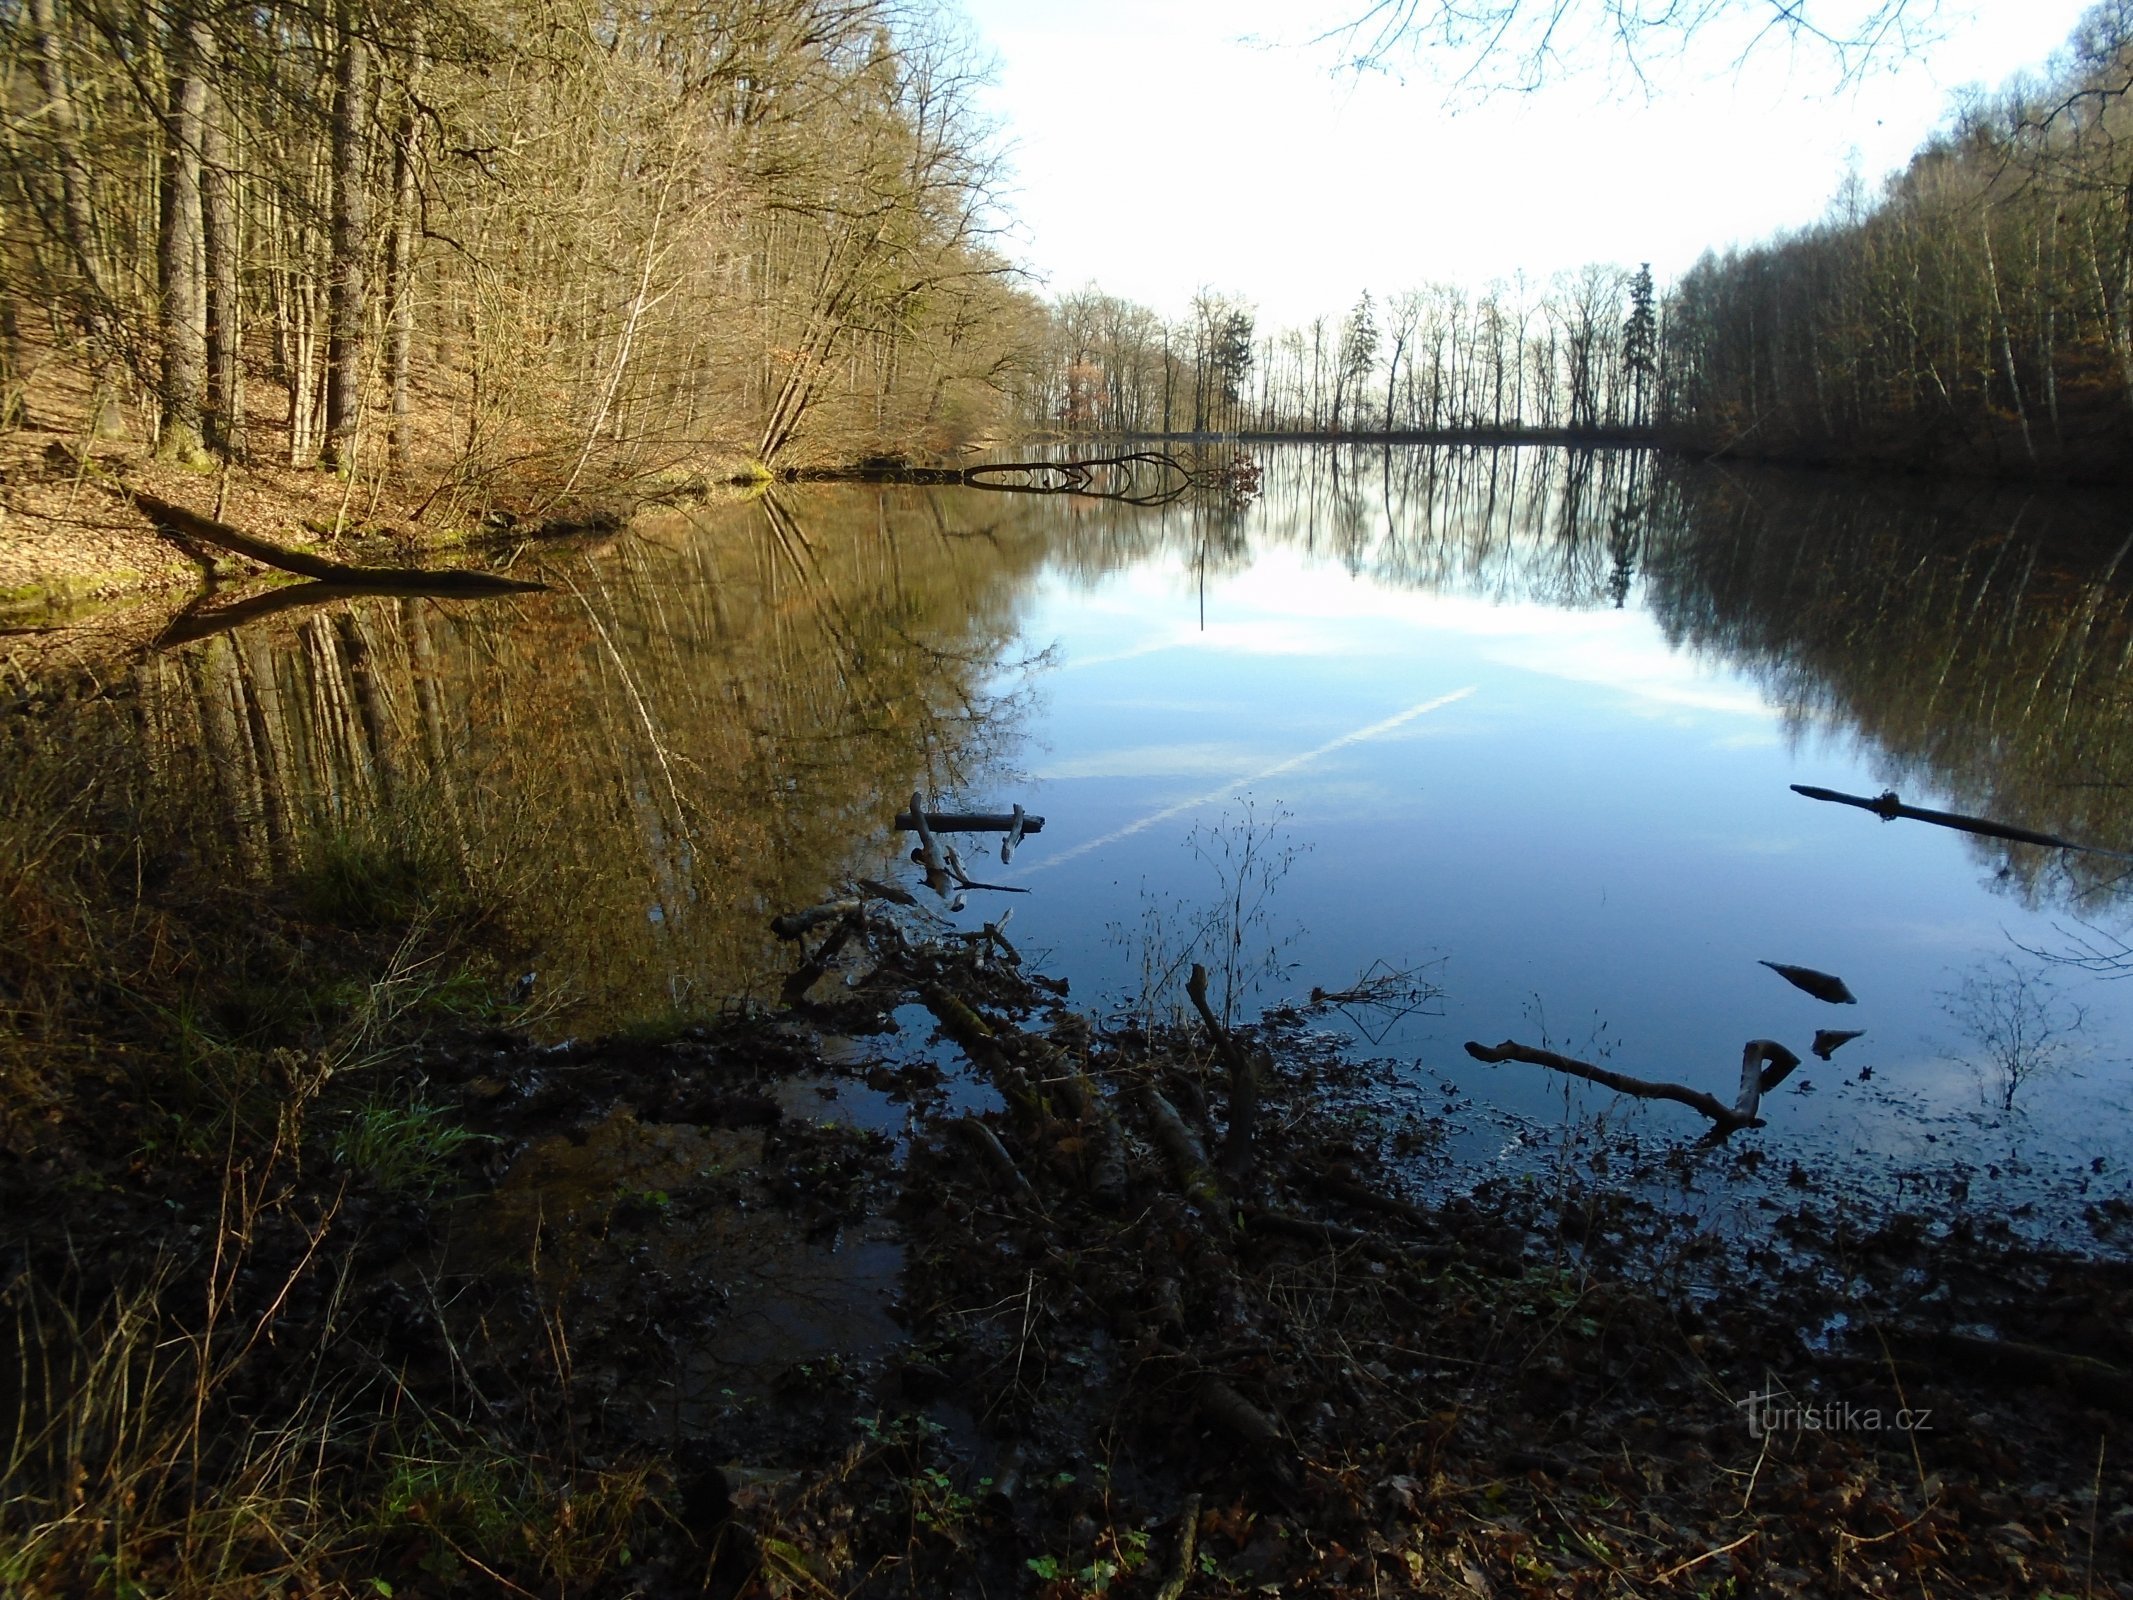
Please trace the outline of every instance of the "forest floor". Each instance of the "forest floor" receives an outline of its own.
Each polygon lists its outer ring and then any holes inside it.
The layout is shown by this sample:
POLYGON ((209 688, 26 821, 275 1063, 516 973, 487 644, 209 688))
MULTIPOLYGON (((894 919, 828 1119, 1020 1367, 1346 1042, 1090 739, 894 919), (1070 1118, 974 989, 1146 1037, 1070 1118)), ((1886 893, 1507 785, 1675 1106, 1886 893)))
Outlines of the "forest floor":
MULTIPOLYGON (((1402 1191, 1442 1138, 1444 1114, 1398 1100, 1298 1011, 1241 1031, 1097 1026, 996 939, 953 940, 880 900, 797 943, 789 1000, 596 1041, 537 1045, 508 969, 486 957, 482 915, 434 862, 355 847, 276 890, 233 888, 181 854, 131 857, 103 819, 72 859, 8 857, 0 1102, 0 1289, 20 1358, 0 1361, 0 1593, 72 1594, 1079 1595, 2133 1595, 2133 1270, 1913 1213, 1876 1214, 1806 1181, 1732 1236, 1679 1227, 1603 1179, 1488 1184, 1437 1206, 1402 1191), (1229 1139, 1231 1089, 1256 1084, 1248 1140, 1229 1139)), ((1677 1155, 1683 1182, 1759 1155, 1749 1136, 1677 1155)))
POLYGON ((570 441, 523 439, 485 471, 455 456, 450 412, 418 394, 411 430, 419 444, 407 470, 387 469, 382 446, 348 475, 289 463, 286 426, 257 420, 246 463, 203 473, 158 460, 137 417, 119 438, 97 438, 84 431, 88 388, 80 372, 50 364, 31 382, 15 426, 0 430, 0 625, 34 623, 52 614, 144 592, 187 590, 257 574, 258 565, 218 552, 187 548, 163 534, 119 489, 141 491, 275 543, 361 566, 410 565, 485 534, 499 539, 620 524, 647 496, 685 494, 731 478, 746 465, 740 452, 707 447, 666 461, 620 460, 596 451, 579 463, 570 441))

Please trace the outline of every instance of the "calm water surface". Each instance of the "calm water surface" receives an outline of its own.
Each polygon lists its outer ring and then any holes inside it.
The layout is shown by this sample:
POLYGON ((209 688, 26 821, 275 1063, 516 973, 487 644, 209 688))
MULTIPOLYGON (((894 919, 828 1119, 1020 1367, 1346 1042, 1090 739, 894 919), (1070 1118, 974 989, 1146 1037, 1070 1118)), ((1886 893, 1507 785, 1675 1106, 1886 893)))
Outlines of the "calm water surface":
MULTIPOLYGON (((1967 1179, 1977 1201, 2036 1204, 2061 1222, 2124 1186, 2133 987, 2049 958, 2115 945, 2129 923, 2119 861, 1998 844, 1799 798, 1795 781, 1970 812, 2131 849, 2126 519, 2102 504, 1668 469, 1628 453, 1295 450, 1268 455, 1267 492, 1251 507, 1156 507, 953 491, 826 489, 653 519, 607 545, 540 555, 556 593, 502 605, 373 600, 253 625, 152 656, 138 669, 146 747, 169 775, 215 786, 245 871, 298 864, 329 832, 417 828, 439 835, 504 896, 562 1030, 582 1031, 771 988, 790 955, 763 932, 768 914, 819 898, 842 873, 902 866, 886 820, 911 789, 986 810, 1020 801, 1048 821, 1007 866, 972 839, 973 873, 1033 892, 974 896, 962 926, 1014 904, 1013 937, 1092 1005, 1129 1009, 1205 917, 1239 927, 1239 1010, 1351 983, 1376 962, 1414 971, 1443 992, 1425 1012, 1327 1014, 1450 1124, 1467 1160, 1489 1164, 1564 1123, 1565 1083, 1526 1066, 1481 1067, 1459 1044, 1514 1038, 1732 1096, 1743 1041, 1769 1035, 1805 1051, 1817 1026, 1866 1029, 1829 1064, 1813 1060, 1769 1104, 1768 1151, 1967 1179), (1985 1103, 1994 1050, 1958 1014, 1964 992, 2065 1033, 2010 1118, 1985 1103), (1861 1003, 1824 1006, 1757 964, 1768 959, 1840 973, 1861 1003)), ((1693 1112, 1577 1097, 1653 1141, 1699 1133, 1693 1112)))

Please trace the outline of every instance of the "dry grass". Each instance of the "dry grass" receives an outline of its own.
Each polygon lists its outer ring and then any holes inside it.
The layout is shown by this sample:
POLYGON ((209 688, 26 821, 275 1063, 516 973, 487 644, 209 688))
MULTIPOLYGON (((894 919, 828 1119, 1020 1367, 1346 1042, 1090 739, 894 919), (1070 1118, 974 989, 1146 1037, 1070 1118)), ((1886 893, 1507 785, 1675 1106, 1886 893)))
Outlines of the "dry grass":
MULTIPOLYGON (((204 1597, 391 1593, 378 1551, 477 1586, 549 1581, 565 1587, 616 1562, 654 1484, 634 1463, 579 1464, 568 1447, 532 1452, 450 1385, 423 1388, 350 1310, 365 1242, 345 1198, 421 1189, 470 1138, 439 1116, 365 1114, 394 1101, 406 1049, 447 1008, 496 989, 466 939, 483 918, 461 881, 403 838, 404 871, 379 875, 378 841, 340 840, 305 884, 242 888, 217 879, 180 794, 156 799, 127 740, 127 708, 107 702, 10 718, 0 750, 0 1213, 20 1225, 0 1235, 0 1595, 39 1600, 86 1595, 204 1597), (332 928, 342 922, 322 955, 297 935, 332 928)), ((558 1371, 523 1373, 528 1392, 568 1394, 558 1371)))

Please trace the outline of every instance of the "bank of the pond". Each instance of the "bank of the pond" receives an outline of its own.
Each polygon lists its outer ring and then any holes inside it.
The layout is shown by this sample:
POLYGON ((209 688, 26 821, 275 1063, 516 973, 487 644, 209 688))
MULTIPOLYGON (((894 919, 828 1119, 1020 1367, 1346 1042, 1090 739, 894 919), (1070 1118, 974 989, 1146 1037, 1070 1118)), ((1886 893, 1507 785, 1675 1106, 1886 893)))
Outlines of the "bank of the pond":
MULTIPOLYGON (((182 856, 143 859, 129 888, 122 846, 10 885, 8 1080, 0 1264, 21 1359, 8 1361, 0 1575, 9 1593, 614 1594, 1495 1595, 2133 1592, 2133 1477, 2114 1443, 2133 1404, 2133 1278, 2122 1264, 2051 1255, 1775 1181, 1767 1249, 1720 1239, 1584 1174, 1419 1206, 1398 1174, 1444 1142, 1446 1115, 1397 1104, 1302 1011, 1245 1030, 1102 1028, 1075 1012, 1000 936, 947 939, 872 893, 828 958, 797 941, 789 1008, 720 1007, 591 1042, 533 1043, 539 983, 446 862, 352 843, 292 883, 234 894, 182 856), (1248 1139, 1232 1137, 1239 1083, 1257 1086, 1248 1139)), ((1677 1155, 1685 1173, 1762 1159, 1748 1142, 1677 1155)))
POLYGON ((257 563, 172 539, 130 502, 123 490, 144 493, 289 548, 357 566, 463 563, 527 539, 620 528, 648 501, 707 494, 730 475, 727 469, 589 484, 561 497, 539 483, 500 481, 448 495, 438 483, 410 486, 345 480, 318 470, 254 463, 217 474, 194 473, 159 461, 144 450, 26 427, 0 438, 0 481, 5 483, 5 517, 0 522, 0 621, 22 627, 77 614, 86 605, 242 581, 264 571, 257 563))

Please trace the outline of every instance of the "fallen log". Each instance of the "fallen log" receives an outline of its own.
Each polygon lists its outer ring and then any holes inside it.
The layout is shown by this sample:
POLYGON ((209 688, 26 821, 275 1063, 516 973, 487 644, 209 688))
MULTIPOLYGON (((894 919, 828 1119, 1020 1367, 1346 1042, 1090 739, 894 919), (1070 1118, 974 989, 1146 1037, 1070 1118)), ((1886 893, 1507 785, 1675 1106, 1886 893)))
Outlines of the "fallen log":
POLYGON ((908 815, 912 820, 910 826, 920 840, 912 858, 923 866, 927 887, 944 900, 948 897, 951 879, 937 840, 933 834, 928 815, 922 810, 920 794, 914 790, 908 815))
MULTIPOLYGON (((980 813, 920 812, 914 809, 897 813, 893 826, 900 831, 919 831, 918 818, 923 817, 926 830, 935 833, 980 832, 1012 833, 1016 818, 1014 814, 980 813)), ((1022 818, 1022 834, 1032 834, 1043 831, 1044 817, 1024 814, 1022 818)))
POLYGON ((1886 821, 1899 819, 1914 820, 1990 838, 2101 855, 2117 859, 2133 859, 2131 854, 2066 839, 2060 836, 1974 816, 1906 805, 1893 790, 1874 797, 1859 796, 1810 785, 1792 784, 1793 791, 1811 799, 1850 806, 1871 812, 1886 821))
POLYGON ((1709 1137, 1715 1141, 1743 1128, 1763 1126, 1757 1113, 1760 1097, 1778 1085, 1799 1063, 1799 1057, 1775 1040, 1751 1040, 1744 1049, 1741 1086, 1736 1104, 1729 1107, 1711 1094, 1670 1082, 1643 1079, 1509 1040, 1492 1047, 1469 1040, 1464 1047, 1469 1056, 1492 1065, 1512 1060, 1537 1065, 1594 1083, 1634 1098, 1671 1100, 1697 1111, 1713 1122, 1709 1137))
POLYGON ((1433 1219, 1420 1208, 1338 1174, 1307 1167, 1311 1180, 1327 1194, 1350 1205, 1396 1218, 1418 1229, 1427 1229, 1433 1225, 1433 1219))
POLYGON ((1439 1243, 1395 1242, 1368 1231, 1273 1210, 1249 1203, 1240 1211, 1247 1229, 1318 1245, 1333 1251, 1354 1249, 1377 1260, 1439 1266, 1463 1259, 1468 1253, 1458 1246, 1439 1243))
POLYGON ((1224 1210, 1223 1198, 1201 1143, 1169 1101, 1152 1085, 1143 1087, 1141 1097, 1155 1140, 1168 1158, 1180 1190, 1206 1213, 1219 1214, 1224 1210))
POLYGON ((1195 467, 1169 452, 1144 450, 1104 457, 981 464, 967 467, 919 466, 900 461, 877 461, 848 466, 786 468, 778 475, 786 481, 860 482, 928 486, 959 486, 996 492, 1075 495, 1145 506, 1168 505, 1197 490, 1246 497, 1258 490, 1258 471, 1241 472, 1232 467, 1195 467), (1152 482, 1136 476, 1145 468, 1153 471, 1152 482))
POLYGON ((947 1034, 998 1088, 1012 1111, 1032 1129, 1041 1127, 1050 1118, 1024 1070, 1008 1056, 992 1027, 963 1001, 936 983, 925 983, 919 989, 920 998, 947 1034))
POLYGON ((1293 1459, 1293 1452, 1280 1428, 1263 1412, 1248 1401, 1229 1383, 1213 1373, 1203 1373, 1194 1386, 1193 1399, 1199 1415, 1242 1447, 1250 1464, 1280 1489, 1293 1494, 1299 1482, 1293 1459))
POLYGON ((489 595, 546 591, 548 585, 462 569, 378 568, 354 566, 291 549, 244 533, 229 525, 140 491, 121 489, 121 494, 167 536, 211 545, 262 564, 327 583, 363 586, 370 591, 397 593, 413 591, 441 595, 489 595))
POLYGON ((1156 1596, 1156 1600, 1181 1600, 1197 1570, 1195 1562, 1202 1498, 1199 1493, 1187 1495, 1180 1512, 1178 1543, 1171 1568, 1156 1596))
POLYGON ((1041 1065, 1051 1064, 1054 1070, 1045 1074, 1045 1081, 1054 1084, 1081 1125, 1089 1150, 1089 1187, 1092 1198, 1112 1209, 1123 1203, 1127 1184, 1126 1146, 1116 1114, 1101 1088, 1076 1066, 1059 1059, 1056 1053, 1039 1041, 1028 1040, 1041 1065))
POLYGON ((151 651, 165 651, 235 629, 270 616, 345 599, 381 596, 446 599, 463 597, 467 591, 452 587, 419 586, 404 582, 386 583, 314 581, 270 589, 227 604, 205 605, 199 599, 180 610, 148 646, 151 651))
POLYGON ((949 1121, 948 1128, 1012 1192, 1022 1199, 1035 1199, 1034 1189, 992 1129, 975 1116, 967 1115, 949 1121))

